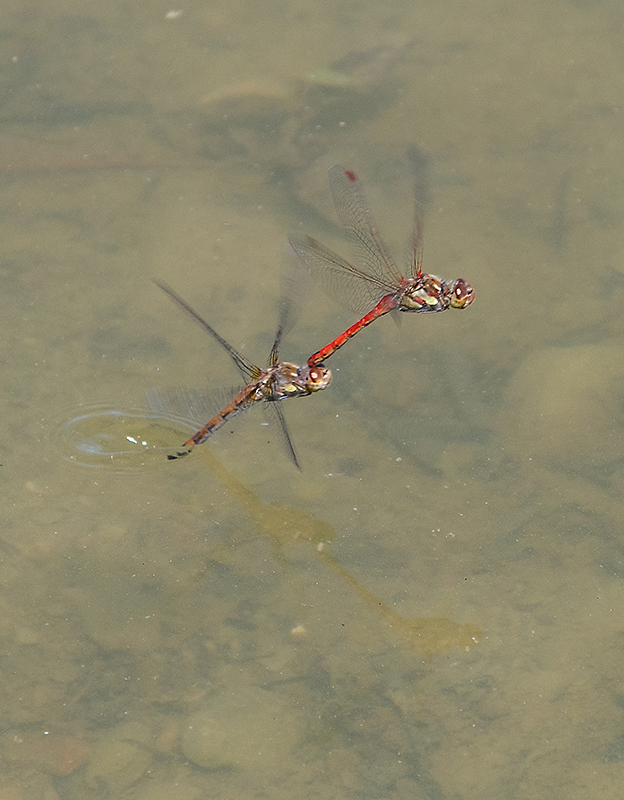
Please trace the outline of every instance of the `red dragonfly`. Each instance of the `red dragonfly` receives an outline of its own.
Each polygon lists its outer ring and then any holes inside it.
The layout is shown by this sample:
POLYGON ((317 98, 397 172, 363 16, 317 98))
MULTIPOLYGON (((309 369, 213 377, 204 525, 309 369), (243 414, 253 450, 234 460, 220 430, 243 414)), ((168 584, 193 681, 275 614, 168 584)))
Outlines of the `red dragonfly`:
POLYGON ((411 263, 406 277, 401 274, 380 235, 360 181, 354 172, 337 165, 329 169, 329 182, 338 218, 356 246, 359 266, 356 267, 310 236, 291 236, 289 240, 291 246, 310 272, 314 273, 326 290, 333 294, 336 290, 346 298, 347 305, 359 313, 367 312, 361 319, 308 359, 309 367, 319 365, 358 332, 378 318, 392 311, 419 312, 437 312, 452 308, 466 308, 474 301, 474 290, 463 278, 447 281, 422 271, 423 253, 423 205, 416 199, 411 263))
MULTIPOLYGON (((185 449, 166 457, 171 460, 188 455, 193 447, 204 442, 233 416, 258 402, 269 402, 276 415, 286 448, 295 465, 299 468, 299 462, 289 434, 281 405, 275 402, 289 398, 306 396, 326 388, 331 380, 331 371, 321 364, 301 367, 291 363, 279 361, 279 348, 282 338, 293 325, 292 305, 283 300, 281 304, 278 327, 266 370, 254 365, 224 339, 172 289, 163 283, 155 281, 158 286, 209 333, 228 353, 246 380, 246 384, 229 403, 182 445, 185 449)), ((160 391, 155 389, 148 392, 148 401, 153 411, 158 413, 167 412, 186 419, 194 419, 205 413, 209 405, 201 393, 179 389, 160 391)))

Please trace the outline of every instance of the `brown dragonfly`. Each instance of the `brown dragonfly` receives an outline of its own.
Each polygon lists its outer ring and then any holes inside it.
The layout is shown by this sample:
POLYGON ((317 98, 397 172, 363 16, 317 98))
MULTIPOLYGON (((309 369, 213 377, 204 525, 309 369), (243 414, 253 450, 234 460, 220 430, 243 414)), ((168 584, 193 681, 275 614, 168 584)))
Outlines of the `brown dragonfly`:
MULTIPOLYGON (((166 457, 171 460, 188 455, 193 447, 203 443, 236 414, 260 402, 270 403, 275 413, 286 449, 296 466, 300 468, 299 461, 287 427, 280 401, 288 398, 303 397, 324 389, 331 383, 331 371, 321 364, 302 367, 292 363, 279 360, 279 348, 283 337, 290 329, 294 321, 291 303, 284 300, 280 303, 279 323, 266 368, 262 369, 249 361, 222 337, 184 300, 170 287, 159 281, 154 282, 222 346, 234 362, 246 381, 243 387, 233 398, 182 445, 182 449, 166 457)), ((188 419, 195 419, 207 410, 208 404, 202 393, 181 389, 165 390, 153 390, 148 393, 148 400, 153 411, 160 413, 164 411, 188 419)))

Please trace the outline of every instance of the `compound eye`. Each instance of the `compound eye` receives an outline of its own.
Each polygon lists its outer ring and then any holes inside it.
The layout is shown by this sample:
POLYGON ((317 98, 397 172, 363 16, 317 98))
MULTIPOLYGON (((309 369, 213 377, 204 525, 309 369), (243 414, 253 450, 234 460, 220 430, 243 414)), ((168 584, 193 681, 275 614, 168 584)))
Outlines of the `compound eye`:
POLYGON ((328 385, 331 379, 331 371, 321 364, 321 365, 310 367, 308 373, 308 388, 312 391, 323 389, 328 385))
POLYGON ((464 308, 472 303, 474 296, 474 289, 462 278, 456 280, 452 290, 450 304, 456 308, 464 308))

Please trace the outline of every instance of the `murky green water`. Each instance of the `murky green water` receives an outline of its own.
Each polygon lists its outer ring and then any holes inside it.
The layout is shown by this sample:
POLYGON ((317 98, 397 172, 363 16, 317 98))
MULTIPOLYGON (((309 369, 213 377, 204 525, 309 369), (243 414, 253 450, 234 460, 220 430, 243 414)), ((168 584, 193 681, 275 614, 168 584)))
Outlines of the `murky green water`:
MULTIPOLYGON (((624 171, 620 110, 623 76, 620 5, 603 3, 188 4, 179 9, 122 3, 7 4, 1 25, 0 302, 3 347, 2 526, 0 797, 19 798, 353 798, 461 800, 620 797, 623 772, 624 443, 622 342, 624 171), (185 460, 169 463, 163 454, 183 441, 188 429, 140 410, 150 386, 220 387, 238 381, 226 356, 158 291, 151 277, 168 282, 251 360, 263 364, 275 329, 281 244, 289 230, 304 230, 339 248, 325 170, 337 161, 357 170, 398 259, 410 232, 411 211, 405 147, 415 144, 431 158, 431 193, 425 236, 425 268, 448 277, 463 275, 476 287, 476 302, 466 312, 379 320, 331 358, 335 381, 327 391, 284 408, 304 469, 298 474, 254 408, 185 460)), ((301 362, 354 319, 314 288, 281 355, 301 362)))

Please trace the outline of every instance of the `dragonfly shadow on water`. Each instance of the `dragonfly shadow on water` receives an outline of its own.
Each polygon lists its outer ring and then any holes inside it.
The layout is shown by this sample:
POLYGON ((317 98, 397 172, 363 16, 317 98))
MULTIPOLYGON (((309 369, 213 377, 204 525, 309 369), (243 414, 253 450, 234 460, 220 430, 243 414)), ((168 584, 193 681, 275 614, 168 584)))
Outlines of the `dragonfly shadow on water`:
MULTIPOLYGON (((393 633, 410 647, 430 658, 457 649, 470 650, 482 639, 482 632, 473 624, 461 624, 443 617, 404 617, 373 594, 332 555, 326 549, 337 533, 332 526, 309 512, 272 502, 267 504, 230 473, 206 446, 197 455, 213 473, 232 499, 238 502, 260 533, 269 538, 279 560, 286 550, 299 544, 309 543, 319 561, 349 586, 370 609, 382 617, 393 633)), ((57 436, 63 455, 72 463, 81 467, 106 469, 112 472, 141 472, 154 466, 172 468, 164 455, 169 448, 164 442, 171 436, 171 421, 142 409, 123 411, 104 405, 83 409, 81 414, 61 426, 57 436)), ((219 560, 213 556, 167 599, 167 603, 205 577, 219 560)))
POLYGON ((299 543, 308 542, 314 547, 317 558, 352 589, 368 607, 383 618, 390 628, 413 648, 430 657, 448 652, 458 648, 468 650, 480 642, 483 633, 473 624, 460 624, 446 618, 426 617, 404 617, 376 597, 364 586, 326 550, 326 546, 335 536, 335 530, 330 524, 317 518, 311 513, 272 502, 268 504, 263 503, 257 495, 237 480, 216 458, 207 447, 203 449, 201 457, 230 495, 241 504, 248 516, 261 532, 269 537, 280 552, 299 543))

